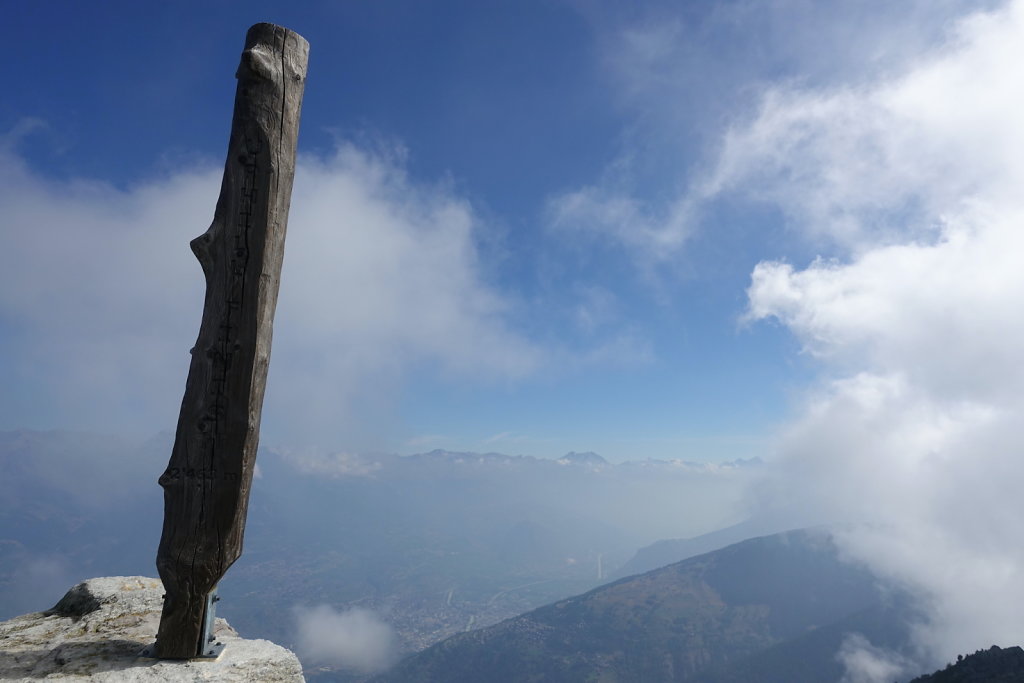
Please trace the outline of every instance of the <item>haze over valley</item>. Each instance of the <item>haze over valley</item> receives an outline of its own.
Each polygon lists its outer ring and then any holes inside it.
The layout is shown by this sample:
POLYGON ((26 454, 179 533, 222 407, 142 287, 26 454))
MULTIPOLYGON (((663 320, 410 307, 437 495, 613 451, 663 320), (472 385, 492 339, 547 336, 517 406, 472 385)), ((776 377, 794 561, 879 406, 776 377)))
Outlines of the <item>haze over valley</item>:
MULTIPOLYGON (((363 621, 360 632, 377 624, 390 656, 416 651, 460 631, 487 626, 540 605, 590 589, 608 580, 639 548, 661 538, 696 535, 735 522, 742 513, 742 493, 762 466, 757 462, 707 464, 652 460, 611 464, 594 454, 570 454, 557 460, 495 454, 433 452, 411 456, 338 454, 313 460, 269 451, 261 452, 246 532, 246 552, 220 587, 221 611, 245 636, 270 638, 336 667, 347 660, 316 655, 316 635, 302 636, 309 620, 338 620, 355 609, 363 621)), ((0 433, 0 462, 4 463, 0 539, 4 549, 0 571, 0 619, 52 606, 73 583, 98 574, 152 574, 163 511, 154 475, 165 459, 173 436, 165 433, 143 442, 83 433, 18 431, 0 433)))

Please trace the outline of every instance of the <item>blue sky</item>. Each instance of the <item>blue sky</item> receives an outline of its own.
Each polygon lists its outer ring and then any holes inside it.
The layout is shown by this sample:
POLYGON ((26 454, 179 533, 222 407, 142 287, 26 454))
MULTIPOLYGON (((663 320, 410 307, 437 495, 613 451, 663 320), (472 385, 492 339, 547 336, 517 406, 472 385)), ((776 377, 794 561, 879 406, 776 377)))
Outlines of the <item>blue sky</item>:
MULTIPOLYGON (((934 608, 917 628, 920 649, 947 661, 955 652, 1024 641, 1017 605, 1024 599, 1022 414, 1024 410, 1024 229, 1024 133, 1018 113, 1024 109, 1024 2, 744 0, 716 2, 380 2, 292 3, 4 3, 10 58, 0 66, 7 93, 0 103, 0 428, 67 428, 148 435, 175 424, 202 301, 201 273, 186 246, 211 220, 227 136, 238 54, 248 25, 267 19, 297 30, 312 43, 299 156, 264 417, 263 443, 303 452, 469 450, 556 457, 569 450, 594 450, 613 460, 650 457, 712 460, 762 455, 770 465, 749 496, 750 513, 787 509, 796 519, 873 521, 839 539, 849 554, 926 595, 934 608)), ((870 649, 861 659, 893 679, 899 660, 870 649)))
MULTIPOLYGON (((382 297, 375 320, 345 318, 318 336, 302 334, 311 316, 296 316, 294 332, 309 343, 292 345, 287 308, 280 311, 264 429, 265 442, 300 447, 409 452, 436 447, 558 456, 568 450, 595 450, 610 458, 677 457, 700 460, 771 454, 774 436, 809 387, 826 372, 786 327, 769 320, 743 322, 752 272, 759 262, 782 259, 803 268, 817 256, 843 256, 832 240, 808 238, 776 203, 740 189, 697 199, 730 130, 750 123, 770 88, 856 83, 901 65, 942 38, 962 8, 815 3, 619 3, 616 2, 310 2, 286 9, 271 3, 11 3, 7 9, 15 53, 32 56, 3 66, 11 94, 0 106, 7 161, 51 198, 84 192, 65 208, 95 210, 105 192, 143 217, 156 211, 141 197, 188 180, 187 213, 160 212, 160 223, 124 226, 154 253, 120 252, 121 257, 175 260, 165 282, 125 284, 153 294, 152 312, 139 317, 144 300, 87 321, 82 307, 106 308, 119 287, 80 292, 75 312, 92 334, 28 320, 12 306, 1 311, 6 340, 4 427, 158 430, 173 427, 185 367, 155 369, 143 388, 131 385, 132 361, 151 368, 159 353, 188 348, 198 322, 198 281, 188 261, 187 239, 203 231, 212 213, 212 194, 226 141, 239 45, 250 22, 269 19, 303 33, 312 47, 299 153, 329 177, 375 166, 387 179, 359 191, 405 213, 392 227, 397 240, 444 232, 442 203, 468 224, 464 232, 434 235, 442 244, 419 266, 447 271, 448 284, 422 293, 413 305, 400 290, 382 297), (120 381, 99 369, 118 364, 109 354, 129 326, 138 345, 158 336, 164 347, 128 360, 120 381), (274 391, 297 364, 309 374, 277 400, 274 391), (347 343, 375 348, 325 368, 347 343), (174 320, 142 330, 127 318, 174 320), (341 323, 373 329, 352 341, 341 323), (75 368, 74 377, 49 361, 54 354, 75 368), (417 326, 435 327, 427 341, 417 340, 417 326), (352 158, 329 168, 342 149, 352 158), (105 378, 89 390, 93 373, 105 378)), ((363 294, 290 290, 300 264, 286 263, 281 306, 340 306, 363 294)), ((346 218, 343 202, 330 217, 361 240, 373 240, 373 219, 346 218)), ((88 243, 76 257, 103 261, 111 231, 86 238, 84 224, 77 235, 88 243)), ((301 206, 294 204, 290 243, 316 240, 305 225, 301 206)), ((326 254, 347 248, 344 236, 334 230, 315 247, 326 254)), ((5 240, 19 241, 26 231, 47 229, 27 223, 4 225, 5 240)), ((68 279, 41 262, 28 277, 68 279)), ((378 287, 372 276, 365 285, 346 278, 328 285, 378 287)), ((404 254, 386 277, 403 278, 404 254)), ((139 264, 122 278, 145 277, 148 267, 139 264)), ((117 263, 96 267, 117 278, 117 263)))
MULTIPOLYGON (((232 3, 152 5, 125 3, 44 5, 11 5, 18 51, 34 57, 6 70, 17 94, 0 104, 0 122, 11 154, 46 182, 101 182, 121 193, 220 163, 229 122, 237 54, 247 25, 268 18, 300 32, 312 43, 311 78, 302 114, 301 153, 312 158, 330 156, 340 143, 392 158, 410 183, 465 203, 473 213, 474 286, 484 288, 508 308, 499 321, 510 333, 550 360, 523 372, 490 372, 486 366, 453 376, 434 358, 399 359, 401 370, 385 369, 387 390, 367 409, 339 404, 340 426, 310 425, 317 447, 410 450, 429 447, 505 451, 555 457, 568 450, 596 450, 611 458, 676 457, 699 459, 757 455, 805 365, 792 342, 770 326, 739 327, 749 272, 764 252, 754 243, 775 229, 771 216, 725 206, 712 234, 699 234, 690 248, 654 264, 639 264, 615 244, 552 229, 550 204, 562 193, 596 182, 630 154, 631 138, 661 134, 661 122, 646 122, 642 105, 631 101, 614 60, 620 31, 646 31, 665 8, 618 13, 557 2, 373 3, 305 3, 300 10, 232 3)), ((7 426, 115 429, 123 418, 137 428, 168 428, 174 421, 173 401, 139 393, 124 410, 81 418, 74 405, 51 410, 60 382, 41 387, 21 375, 15 407, 5 411, 7 426)), ((687 104, 683 115, 707 131, 665 131, 673 159, 638 159, 628 181, 654 210, 704 152, 703 135, 717 134, 698 104, 687 104)), ((277 421, 270 402, 264 438, 285 443, 306 442, 277 421)), ((670 20, 706 22, 709 9, 696 8, 670 20)), ((380 392, 372 369, 359 378, 362 392, 380 392)), ((709 40, 702 58, 708 65, 719 47, 709 40)), ((180 393, 175 383, 152 391, 180 393)), ((198 221, 185 232, 199 234, 205 225, 198 221)))

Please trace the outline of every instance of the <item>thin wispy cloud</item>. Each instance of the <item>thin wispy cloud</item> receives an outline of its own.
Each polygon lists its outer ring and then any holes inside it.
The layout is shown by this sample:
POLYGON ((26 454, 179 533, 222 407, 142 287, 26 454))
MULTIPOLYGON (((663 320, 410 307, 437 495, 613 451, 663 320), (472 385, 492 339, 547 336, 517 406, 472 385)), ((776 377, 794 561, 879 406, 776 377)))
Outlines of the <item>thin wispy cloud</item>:
POLYGON ((550 224, 557 230, 587 233, 599 236, 611 243, 644 253, 648 257, 657 261, 672 257, 690 238, 695 227, 689 202, 683 201, 668 207, 653 206, 634 196, 606 187, 589 186, 553 198, 547 207, 550 224))
MULTIPOLYGON (((567 189, 550 197, 546 218, 554 233, 614 244, 646 269, 653 265, 672 268, 701 231, 716 230, 713 212, 716 201, 755 200, 778 202, 780 193, 810 193, 827 184, 833 192, 828 197, 808 194, 800 208, 829 218, 837 237, 846 199, 865 205, 880 199, 864 186, 860 197, 841 196, 852 176, 869 174, 878 163, 888 164, 888 176, 876 178, 875 189, 907 172, 926 173, 926 164, 911 169, 894 163, 915 146, 903 149, 860 149, 868 139, 836 136, 828 142, 813 138, 820 132, 812 125, 801 126, 781 119, 792 116, 833 120, 832 130, 847 129, 865 137, 871 128, 853 117, 846 98, 861 101, 856 115, 871 114, 871 125, 885 127, 901 114, 879 102, 875 111, 869 113, 859 95, 875 83, 907 68, 934 46, 949 39, 950 24, 967 12, 984 7, 959 0, 898 3, 809 3, 789 0, 758 3, 722 2, 698 12, 682 12, 668 3, 650 2, 628 11, 610 4, 595 3, 579 8, 593 26, 614 98, 633 118, 621 137, 619 155, 605 168, 596 182, 567 189), (815 154, 859 165, 831 164, 829 177, 817 176, 812 168, 791 161, 815 154), (824 87, 832 99, 818 100, 796 111, 790 104, 796 94, 817 98, 824 87), (836 81, 852 84, 849 91, 828 90, 836 81), (777 134, 783 129, 790 136, 785 141, 777 134)), ((935 167, 931 180, 949 180, 935 167)))
POLYGON ((515 432, 505 431, 490 436, 484 439, 483 442, 485 444, 490 444, 501 441, 505 441, 513 439, 515 436, 515 432))

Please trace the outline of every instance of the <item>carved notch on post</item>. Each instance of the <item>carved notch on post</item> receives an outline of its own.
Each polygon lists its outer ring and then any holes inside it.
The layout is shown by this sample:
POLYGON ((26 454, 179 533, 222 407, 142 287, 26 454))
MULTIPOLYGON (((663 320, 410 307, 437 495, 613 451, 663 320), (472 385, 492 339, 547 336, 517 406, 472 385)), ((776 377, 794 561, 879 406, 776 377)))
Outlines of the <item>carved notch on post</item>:
POLYGON ((257 449, 294 170, 299 120, 308 58, 308 42, 298 34, 277 25, 262 23, 249 28, 240 63, 231 132, 221 191, 210 228, 190 243, 207 279, 201 328, 194 347, 170 461, 159 481, 164 490, 165 513, 156 564, 166 592, 154 655, 168 660, 209 656, 206 640, 212 632, 213 592, 222 576, 241 554, 248 501, 257 449))

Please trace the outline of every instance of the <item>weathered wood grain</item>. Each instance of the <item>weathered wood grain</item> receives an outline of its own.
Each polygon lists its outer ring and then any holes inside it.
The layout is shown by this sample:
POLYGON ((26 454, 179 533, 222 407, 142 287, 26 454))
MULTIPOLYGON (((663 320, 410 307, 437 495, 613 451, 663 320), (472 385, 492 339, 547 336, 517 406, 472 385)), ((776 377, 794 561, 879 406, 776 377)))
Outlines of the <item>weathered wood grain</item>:
POLYGON ((206 277, 205 303, 198 338, 194 347, 170 461, 159 481, 164 490, 165 515, 156 563, 166 594, 156 645, 158 658, 191 658, 201 651, 200 634, 205 598, 242 552, 244 528, 257 448, 294 171, 298 126, 307 68, 308 44, 298 33, 263 22, 249 29, 241 59, 230 138, 221 191, 210 228, 190 243, 206 277))

